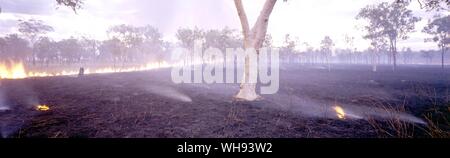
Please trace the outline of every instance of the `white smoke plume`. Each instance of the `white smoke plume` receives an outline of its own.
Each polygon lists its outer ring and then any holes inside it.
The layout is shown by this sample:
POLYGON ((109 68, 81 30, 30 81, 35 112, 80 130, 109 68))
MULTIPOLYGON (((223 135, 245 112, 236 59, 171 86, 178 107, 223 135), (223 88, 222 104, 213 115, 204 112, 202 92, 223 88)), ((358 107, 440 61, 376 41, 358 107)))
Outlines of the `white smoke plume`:
POLYGON ((150 86, 145 86, 144 89, 145 90, 150 93, 158 95, 172 99, 184 102, 192 102, 192 99, 187 95, 183 93, 172 87, 166 86, 160 86, 152 85, 150 86))

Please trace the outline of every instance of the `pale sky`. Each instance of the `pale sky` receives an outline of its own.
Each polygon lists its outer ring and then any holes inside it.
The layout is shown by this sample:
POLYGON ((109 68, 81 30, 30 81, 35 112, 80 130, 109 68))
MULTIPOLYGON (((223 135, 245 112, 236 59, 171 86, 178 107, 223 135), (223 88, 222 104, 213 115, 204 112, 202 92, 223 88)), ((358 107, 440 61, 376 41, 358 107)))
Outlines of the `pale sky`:
MULTIPOLYGON (((17 32, 17 20, 33 18, 42 20, 55 28, 55 32, 48 34, 55 39, 67 38, 71 36, 86 36, 98 39, 106 39, 106 31, 110 26, 120 24, 129 24, 139 26, 152 25, 158 28, 166 40, 175 41, 175 31, 181 27, 197 27, 205 29, 219 29, 226 26, 240 30, 240 23, 232 0, 112 0, 86 0, 82 9, 76 14, 68 8, 56 5, 55 0, 0 0, 1 11, 0 16, 0 35, 17 32)), ((347 34, 356 37, 355 46, 360 50, 368 48, 368 42, 361 38, 362 32, 355 27, 362 22, 354 19, 360 9, 367 5, 390 0, 290 0, 286 2, 280 0, 276 5, 270 19, 268 32, 273 36, 275 45, 280 45, 287 33, 296 38, 302 43, 307 42, 316 47, 324 36, 329 35, 335 42, 337 47, 344 49, 343 36, 347 34)), ((436 44, 423 42, 428 35, 421 33, 422 28, 427 22, 427 17, 432 17, 435 12, 426 12, 419 8, 418 4, 413 3, 410 7, 416 15, 420 15, 424 19, 416 25, 416 32, 411 34, 409 40, 399 42, 398 46, 400 51, 403 47, 410 47, 414 50, 429 49, 436 49, 436 44)), ((243 0, 251 25, 255 21, 264 2, 263 0, 243 0)))

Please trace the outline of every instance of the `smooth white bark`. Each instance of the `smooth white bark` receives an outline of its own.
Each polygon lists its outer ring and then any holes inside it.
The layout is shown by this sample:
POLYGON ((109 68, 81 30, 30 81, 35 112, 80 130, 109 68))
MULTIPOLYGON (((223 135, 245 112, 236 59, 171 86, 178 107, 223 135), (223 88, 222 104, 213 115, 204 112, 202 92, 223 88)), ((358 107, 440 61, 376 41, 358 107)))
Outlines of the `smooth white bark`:
MULTIPOLYGON (((251 30, 248 21, 243 4, 242 5, 242 0, 234 0, 237 11, 240 19, 244 37, 244 45, 245 49, 254 48, 258 53, 264 41, 267 31, 268 23, 270 15, 277 0, 266 0, 266 1, 255 24, 251 30)), ((251 70, 250 65, 250 61, 248 57, 245 58, 244 75, 244 80, 240 86, 240 90, 235 97, 242 100, 251 101, 255 100, 260 97, 256 92, 256 83, 251 83, 249 82, 251 70)))

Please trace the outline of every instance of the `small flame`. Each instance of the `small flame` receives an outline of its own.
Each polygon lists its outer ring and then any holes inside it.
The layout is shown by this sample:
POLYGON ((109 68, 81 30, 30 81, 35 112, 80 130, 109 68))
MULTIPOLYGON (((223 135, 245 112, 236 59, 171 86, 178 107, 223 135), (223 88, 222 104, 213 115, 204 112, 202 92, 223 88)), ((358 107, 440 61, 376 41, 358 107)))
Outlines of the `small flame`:
POLYGON ((344 110, 341 106, 334 106, 333 109, 335 110, 336 114, 336 116, 340 119, 345 119, 346 115, 345 111, 344 110))
POLYGON ((46 111, 50 110, 50 107, 47 105, 37 105, 36 108, 37 111, 46 111))

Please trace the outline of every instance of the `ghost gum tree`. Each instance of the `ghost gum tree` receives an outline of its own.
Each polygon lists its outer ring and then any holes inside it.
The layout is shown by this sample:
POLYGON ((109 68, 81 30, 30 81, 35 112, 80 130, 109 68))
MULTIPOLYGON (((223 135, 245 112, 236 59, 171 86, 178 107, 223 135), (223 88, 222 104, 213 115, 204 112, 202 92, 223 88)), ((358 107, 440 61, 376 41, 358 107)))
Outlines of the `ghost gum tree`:
MULTIPOLYGON (((268 26, 269 18, 275 5, 278 0, 266 0, 262 9, 259 15, 255 24, 250 28, 246 12, 242 3, 242 0, 234 0, 234 1, 241 24, 244 41, 244 48, 249 49, 255 49, 257 54, 262 46, 264 42, 266 35, 268 26)), ((250 72, 254 69, 250 70, 250 59, 248 55, 245 57, 244 74, 243 81, 240 86, 240 89, 238 93, 235 97, 239 99, 250 101, 255 100, 260 97, 256 93, 256 83, 250 83, 250 72)))
POLYGON ((416 22, 420 21, 420 18, 413 15, 411 10, 407 9, 408 3, 390 3, 384 2, 377 5, 370 5, 366 7, 361 9, 356 18, 359 19, 367 19, 369 23, 365 28, 368 33, 365 37, 376 38, 386 38, 389 43, 389 46, 393 64, 393 70, 395 71, 397 64, 397 44, 399 40, 405 40, 409 38, 408 33, 414 32, 415 24, 416 22))

